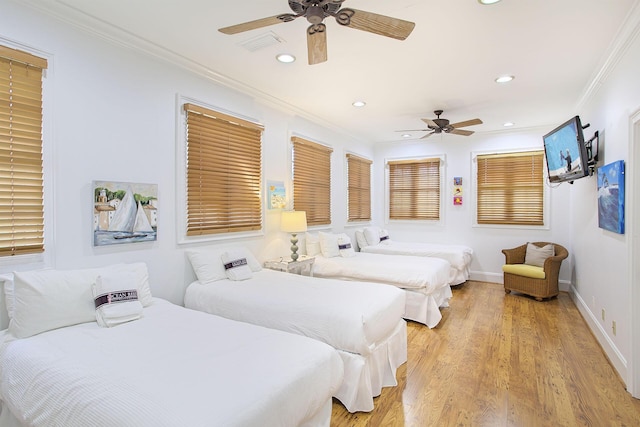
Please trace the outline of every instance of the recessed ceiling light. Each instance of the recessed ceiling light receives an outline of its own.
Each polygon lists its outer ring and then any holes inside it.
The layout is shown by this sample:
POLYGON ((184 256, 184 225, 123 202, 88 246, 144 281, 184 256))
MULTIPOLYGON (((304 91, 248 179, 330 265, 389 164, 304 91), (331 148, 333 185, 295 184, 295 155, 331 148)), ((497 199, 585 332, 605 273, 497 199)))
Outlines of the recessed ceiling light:
POLYGON ((290 63, 295 62, 296 58, 296 57, 290 54, 282 53, 284 54, 278 54, 276 57, 277 60, 282 63, 290 63))
POLYGON ((479 2, 480 3, 484 5, 490 5, 498 2, 501 0, 478 0, 479 2))
POLYGON ((502 125, 505 127, 510 127, 514 125, 514 123, 512 122, 506 122, 502 125))
POLYGON ((496 83, 506 83, 512 81, 515 77, 511 75, 505 75, 497 78, 495 80, 496 83))
POLYGON ((413 135, 409 134, 403 134, 402 137, 405 138, 409 138, 413 135))
POLYGON ((366 102, 359 100, 355 101, 351 104, 355 107, 358 108, 364 107, 366 104, 366 102))

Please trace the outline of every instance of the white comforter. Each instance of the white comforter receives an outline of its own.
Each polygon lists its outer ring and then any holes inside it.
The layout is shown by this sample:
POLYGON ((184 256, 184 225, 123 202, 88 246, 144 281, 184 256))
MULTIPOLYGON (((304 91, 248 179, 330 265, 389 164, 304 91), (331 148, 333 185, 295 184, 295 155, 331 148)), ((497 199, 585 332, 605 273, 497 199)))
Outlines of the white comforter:
POLYGON ((233 321, 190 310, 156 299, 145 311, 142 319, 111 328, 101 328, 94 322, 58 329, 20 340, 14 339, 4 332, 0 346, 0 398, 5 412, 7 408, 26 426, 100 427, 221 426, 294 426, 311 422, 317 412, 330 410, 331 396, 342 381, 342 363, 336 351, 323 343, 303 337, 233 321))
POLYGON ((441 258, 449 262, 453 268, 460 270, 467 270, 472 259, 473 251, 470 247, 462 245, 446 244, 436 244, 417 242, 404 242, 394 241, 389 239, 381 242, 376 245, 365 246, 364 248, 360 248, 360 252, 396 255, 403 255, 424 256, 441 258))
POLYGON ((347 282, 336 280, 328 280, 279 272, 265 269, 251 274, 252 278, 240 281, 222 280, 204 285, 197 281, 188 286, 185 296, 186 307, 234 319, 307 336, 324 342, 337 349, 367 356, 381 342, 389 337, 402 319, 405 303, 405 294, 399 289, 374 283, 347 282))
POLYGON ((327 258, 320 255, 316 256, 313 268, 314 275, 319 277, 338 278, 350 280, 362 280, 389 284, 406 289, 420 289, 425 295, 449 284, 450 263, 442 259, 412 256, 396 256, 356 252, 353 257, 333 257, 327 258))

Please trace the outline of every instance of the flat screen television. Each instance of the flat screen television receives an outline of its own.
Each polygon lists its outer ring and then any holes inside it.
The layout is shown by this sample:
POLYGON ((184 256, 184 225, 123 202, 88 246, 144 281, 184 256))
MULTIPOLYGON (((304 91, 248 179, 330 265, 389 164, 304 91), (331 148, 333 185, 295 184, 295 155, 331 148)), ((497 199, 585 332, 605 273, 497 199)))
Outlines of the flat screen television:
POLYGON ((572 181, 589 175, 589 160, 585 144, 582 125, 579 116, 575 116, 543 136, 544 145, 549 181, 553 183, 572 181))

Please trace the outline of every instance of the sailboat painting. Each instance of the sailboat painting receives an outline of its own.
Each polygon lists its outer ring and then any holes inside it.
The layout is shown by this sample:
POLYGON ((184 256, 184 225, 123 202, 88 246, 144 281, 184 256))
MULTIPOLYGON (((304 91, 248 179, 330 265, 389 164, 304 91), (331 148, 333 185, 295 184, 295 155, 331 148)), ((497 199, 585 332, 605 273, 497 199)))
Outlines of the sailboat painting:
POLYGON ((94 246, 99 246, 128 243, 151 241, 157 240, 157 184, 147 184, 105 181, 93 181, 93 197, 94 219, 93 224, 94 246))

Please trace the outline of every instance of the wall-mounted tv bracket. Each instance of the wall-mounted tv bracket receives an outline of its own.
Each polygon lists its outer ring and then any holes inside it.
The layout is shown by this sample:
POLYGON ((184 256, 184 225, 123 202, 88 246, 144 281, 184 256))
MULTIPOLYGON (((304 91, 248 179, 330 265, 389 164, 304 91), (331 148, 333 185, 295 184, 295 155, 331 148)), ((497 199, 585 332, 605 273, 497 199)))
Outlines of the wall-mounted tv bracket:
MULTIPOLYGON (((592 137, 584 143, 587 154, 588 161, 587 165, 589 169, 589 176, 592 176, 596 168, 596 164, 598 160, 599 135, 599 131, 596 131, 592 137), (595 142, 595 149, 594 146, 594 140, 595 142)), ((587 124, 581 127, 584 129, 588 128, 591 124, 587 124)))

